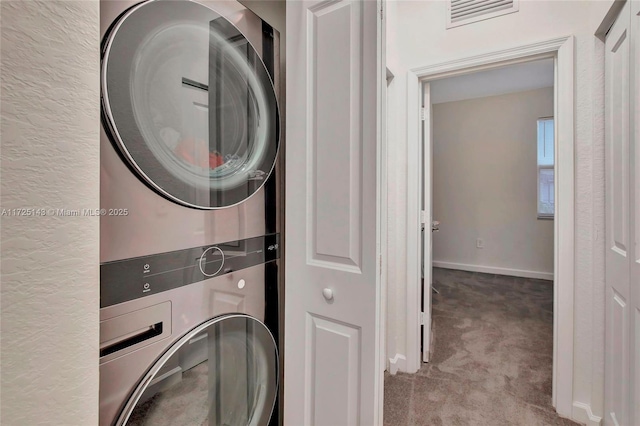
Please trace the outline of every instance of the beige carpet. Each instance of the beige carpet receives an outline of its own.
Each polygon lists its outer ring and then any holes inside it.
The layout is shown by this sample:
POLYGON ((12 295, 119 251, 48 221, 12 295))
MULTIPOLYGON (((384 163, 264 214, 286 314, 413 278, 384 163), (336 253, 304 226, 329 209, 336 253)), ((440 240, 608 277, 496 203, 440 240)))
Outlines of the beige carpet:
POLYGON ((547 281, 467 272, 434 268, 434 286, 441 294, 433 294, 433 312, 435 344, 431 362, 424 365, 416 375, 400 374, 385 377, 384 424, 389 426, 522 425, 576 425, 558 416, 551 405, 553 330, 553 284, 547 281))

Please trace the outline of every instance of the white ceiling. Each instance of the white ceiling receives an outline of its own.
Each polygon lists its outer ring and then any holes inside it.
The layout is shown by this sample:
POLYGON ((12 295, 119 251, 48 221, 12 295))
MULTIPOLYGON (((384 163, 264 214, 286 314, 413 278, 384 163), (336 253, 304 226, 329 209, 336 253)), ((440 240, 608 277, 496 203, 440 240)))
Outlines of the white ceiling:
POLYGON ((431 92, 433 104, 471 99, 537 89, 547 87, 552 87, 554 82, 554 63, 552 58, 517 64, 480 72, 437 80, 431 82, 431 92))

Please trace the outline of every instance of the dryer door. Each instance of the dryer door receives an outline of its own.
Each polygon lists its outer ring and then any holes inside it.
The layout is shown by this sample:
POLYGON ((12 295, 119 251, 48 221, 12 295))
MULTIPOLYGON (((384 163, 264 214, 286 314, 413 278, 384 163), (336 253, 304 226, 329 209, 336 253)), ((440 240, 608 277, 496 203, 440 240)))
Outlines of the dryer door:
POLYGON ((104 127, 121 156, 146 184, 162 195, 178 203, 195 208, 212 209, 230 206, 241 202, 259 190, 273 169, 277 154, 279 139, 279 117, 276 97, 271 79, 258 53, 238 29, 223 17, 204 5, 191 1, 169 1, 155 0, 141 3, 126 12, 105 36, 102 61, 102 99, 104 127))
POLYGON ((275 404, 278 381, 278 357, 276 345, 272 335, 263 323, 247 315, 235 314, 213 319, 197 327, 174 344, 151 368, 134 391, 115 425, 137 425, 159 426, 168 425, 239 426, 262 426, 268 424, 275 404))

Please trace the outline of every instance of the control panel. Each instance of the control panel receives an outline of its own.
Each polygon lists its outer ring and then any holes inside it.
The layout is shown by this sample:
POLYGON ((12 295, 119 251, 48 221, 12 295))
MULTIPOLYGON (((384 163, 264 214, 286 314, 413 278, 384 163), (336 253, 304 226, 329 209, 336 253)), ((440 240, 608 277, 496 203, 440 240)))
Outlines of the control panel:
POLYGON ((187 249, 105 263, 100 265, 100 304, 101 308, 158 293, 226 274, 260 264, 274 261, 280 257, 279 234, 270 234, 263 236, 242 240, 187 249))

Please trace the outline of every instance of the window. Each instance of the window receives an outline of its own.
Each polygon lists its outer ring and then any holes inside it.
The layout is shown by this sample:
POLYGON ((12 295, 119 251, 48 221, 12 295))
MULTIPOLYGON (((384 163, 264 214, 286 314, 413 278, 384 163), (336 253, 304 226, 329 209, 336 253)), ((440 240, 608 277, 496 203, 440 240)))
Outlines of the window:
POLYGON ((552 116, 551 118, 542 118, 537 121, 537 181, 538 185, 537 204, 537 214, 539 219, 553 219, 555 206, 554 183, 554 120, 552 116))

